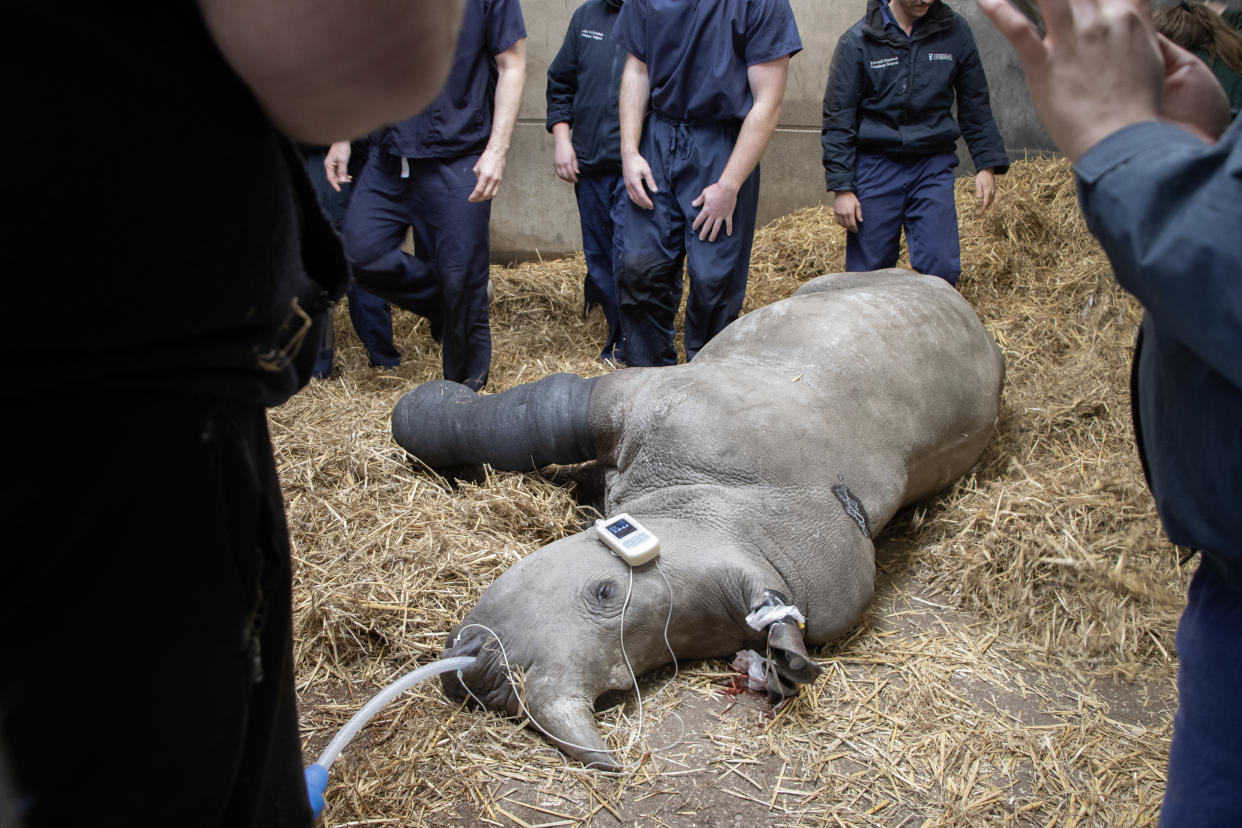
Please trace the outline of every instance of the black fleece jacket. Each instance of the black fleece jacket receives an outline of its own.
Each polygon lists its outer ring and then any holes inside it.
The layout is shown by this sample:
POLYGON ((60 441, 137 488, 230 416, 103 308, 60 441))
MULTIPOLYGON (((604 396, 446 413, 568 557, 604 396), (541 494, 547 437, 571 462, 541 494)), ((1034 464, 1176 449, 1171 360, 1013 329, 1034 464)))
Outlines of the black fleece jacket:
POLYGON ((573 12, 563 44, 547 70, 547 126, 549 133, 557 122, 567 122, 572 130, 572 141, 581 173, 620 172, 618 96, 620 79, 627 53, 610 35, 622 5, 622 0, 588 0, 573 12))
POLYGON ((1008 170, 1008 158, 991 110, 986 80, 975 41, 966 21, 939 0, 914 25, 908 40, 903 33, 886 27, 880 0, 869 0, 866 15, 840 37, 833 56, 823 106, 822 146, 828 191, 854 190, 854 165, 856 152, 877 153, 905 159, 954 151, 957 138, 964 136, 976 170, 991 168, 998 174, 1008 170), (952 107, 956 99, 958 121, 953 119, 952 107))

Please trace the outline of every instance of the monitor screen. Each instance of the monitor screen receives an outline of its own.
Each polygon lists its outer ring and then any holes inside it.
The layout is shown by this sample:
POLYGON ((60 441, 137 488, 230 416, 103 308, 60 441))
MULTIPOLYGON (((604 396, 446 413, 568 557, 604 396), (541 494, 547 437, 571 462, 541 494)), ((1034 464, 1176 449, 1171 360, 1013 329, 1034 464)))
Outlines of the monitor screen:
POLYGON ((606 525, 606 527, 611 534, 618 538, 622 538, 630 534, 635 531, 635 527, 630 523, 622 518, 606 525))

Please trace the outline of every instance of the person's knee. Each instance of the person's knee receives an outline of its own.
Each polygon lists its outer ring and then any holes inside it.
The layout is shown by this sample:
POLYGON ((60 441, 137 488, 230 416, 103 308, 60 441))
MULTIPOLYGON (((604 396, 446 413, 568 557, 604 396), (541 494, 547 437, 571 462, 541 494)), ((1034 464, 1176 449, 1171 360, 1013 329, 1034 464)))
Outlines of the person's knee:
POLYGON ((956 285, 961 272, 960 258, 956 244, 950 245, 947 240, 942 239, 928 249, 914 243, 910 244, 911 268, 917 272, 942 278, 952 285, 956 285))
POLYGON ((380 207, 382 200, 369 193, 355 193, 345 217, 341 235, 342 243, 347 258, 357 269, 372 270, 383 266, 383 260, 400 252, 409 230, 409 224, 380 207))
POLYGON ((349 262, 359 271, 374 271, 382 260, 400 248, 400 244, 393 245, 391 241, 386 238, 373 233, 368 233, 365 228, 353 226, 347 221, 342 237, 343 248, 349 262))
POLYGON ((680 275, 680 263, 646 253, 627 253, 622 254, 617 275, 618 290, 622 296, 639 297, 649 297, 667 292, 670 286, 680 275))

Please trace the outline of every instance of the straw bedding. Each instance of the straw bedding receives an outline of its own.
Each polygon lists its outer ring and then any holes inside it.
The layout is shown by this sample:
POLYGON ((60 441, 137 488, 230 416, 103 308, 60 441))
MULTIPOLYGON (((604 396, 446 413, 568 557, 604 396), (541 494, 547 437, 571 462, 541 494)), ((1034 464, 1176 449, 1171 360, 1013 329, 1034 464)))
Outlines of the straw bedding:
MULTIPOLYGON (((1159 528, 1133 446, 1127 368, 1140 310, 1111 280, 1110 267, 1077 213, 1070 168, 1062 161, 1030 160, 998 179, 997 201, 982 219, 976 217, 972 179, 958 181, 964 274, 958 286, 1002 346, 1008 363, 1005 396, 995 438, 975 469, 948 492, 898 515, 880 543, 877 600, 850 635, 817 653, 826 675, 780 709, 738 688, 728 662, 697 662, 643 679, 644 708, 623 697, 598 714, 628 768, 622 775, 604 775, 569 763, 520 721, 449 704, 434 681, 421 684, 382 712, 333 766, 326 825, 1125 825, 1153 823, 1161 796, 1175 694, 1174 630, 1190 572, 1159 528)), ((403 365, 393 372, 371 369, 341 307, 337 321, 337 370, 270 414, 295 556, 295 658, 307 763, 365 700, 402 673, 438 657, 446 631, 466 614, 489 583, 519 558, 581 527, 589 516, 568 488, 538 474, 491 473, 476 483, 446 481, 407 458, 388 433, 390 411, 403 392, 439 375, 439 352, 421 319, 398 310, 393 318, 403 365)), ((582 256, 494 269, 492 392, 563 370, 591 376, 612 369, 595 359, 605 332, 600 312, 581 318, 582 256)), ((844 234, 822 207, 775 220, 756 235, 746 310, 783 298, 808 278, 843 267, 844 234)))

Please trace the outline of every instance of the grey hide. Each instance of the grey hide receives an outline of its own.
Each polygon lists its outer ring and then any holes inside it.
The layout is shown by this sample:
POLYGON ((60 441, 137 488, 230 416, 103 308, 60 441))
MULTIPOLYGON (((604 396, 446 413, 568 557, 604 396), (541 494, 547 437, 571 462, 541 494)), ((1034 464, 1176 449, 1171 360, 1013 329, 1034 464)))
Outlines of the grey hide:
MULTIPOLYGON (((966 301, 945 281, 899 270, 821 276, 790 298, 745 315, 708 343, 689 365, 621 370, 600 378, 589 391, 589 431, 605 474, 607 514, 629 512, 660 537, 662 552, 656 560, 633 570, 632 594, 624 614, 624 647, 636 676, 677 658, 728 657, 747 647, 767 653, 786 682, 812 681, 818 670, 805 651, 849 630, 874 594, 874 538, 899 508, 942 490, 970 469, 994 432, 1004 371, 1002 353, 966 301), (806 616, 805 631, 780 623, 761 633, 747 625, 746 616, 764 601, 766 589, 780 592, 806 616), (672 602, 667 646, 663 628, 672 602)), ((541 548, 510 568, 486 590, 471 613, 450 634, 444 655, 479 655, 462 678, 489 708, 530 715, 537 727, 566 752, 591 766, 618 766, 594 725, 594 703, 601 694, 634 686, 621 652, 622 609, 631 572, 589 529, 541 548), (520 700, 504 660, 522 673, 520 700)), ((482 438, 500 457, 521 434, 488 432, 482 438)), ((470 426, 469 406, 456 398, 449 414, 470 426)), ((466 695, 460 681, 449 676, 445 688, 457 699, 466 695)), ((477 456, 449 458, 461 462, 492 462, 486 450, 477 456)), ((418 443, 407 433, 402 445, 418 443)))

